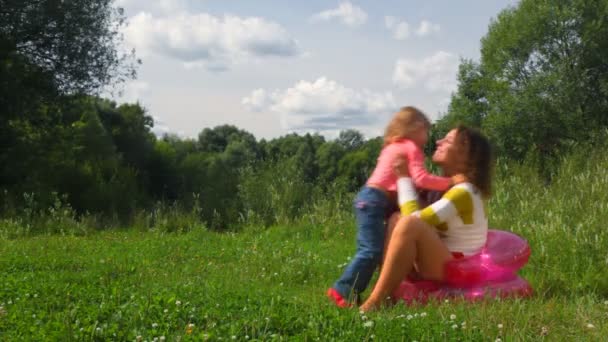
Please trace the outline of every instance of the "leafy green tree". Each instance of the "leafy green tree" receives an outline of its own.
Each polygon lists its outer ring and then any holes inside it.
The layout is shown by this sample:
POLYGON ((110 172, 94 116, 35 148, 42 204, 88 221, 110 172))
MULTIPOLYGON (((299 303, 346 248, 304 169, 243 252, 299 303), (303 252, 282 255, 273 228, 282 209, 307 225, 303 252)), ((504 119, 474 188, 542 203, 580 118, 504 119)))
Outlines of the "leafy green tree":
POLYGON ((344 130, 340 132, 338 137, 336 141, 339 145, 347 151, 351 151, 357 149, 362 146, 365 140, 363 134, 356 130, 352 129, 347 129, 349 130, 344 130))
MULTIPOLYGON (((117 49, 123 39, 119 31, 125 22, 122 10, 114 7, 114 0, 46 0, 26 1, 0 0, 0 34, 3 51, 14 56, 20 56, 27 61, 17 60, 38 68, 34 72, 46 74, 51 77, 54 88, 63 94, 84 93, 92 93, 115 81, 122 81, 135 75, 135 61, 133 52, 124 54, 117 49)), ((17 61, 11 57, 12 62, 17 61)))
POLYGON ((491 24, 487 34, 482 40, 481 57, 479 64, 469 61, 463 61, 459 73, 459 88, 452 98, 448 113, 438 124, 437 131, 446 130, 449 126, 458 121, 481 127, 490 135, 500 154, 521 160, 532 155, 541 160, 541 169, 544 162, 578 141, 592 139, 597 129, 608 125, 607 113, 608 107, 608 58, 601 48, 608 48, 608 1, 560 0, 522 0, 518 5, 503 10, 491 24))

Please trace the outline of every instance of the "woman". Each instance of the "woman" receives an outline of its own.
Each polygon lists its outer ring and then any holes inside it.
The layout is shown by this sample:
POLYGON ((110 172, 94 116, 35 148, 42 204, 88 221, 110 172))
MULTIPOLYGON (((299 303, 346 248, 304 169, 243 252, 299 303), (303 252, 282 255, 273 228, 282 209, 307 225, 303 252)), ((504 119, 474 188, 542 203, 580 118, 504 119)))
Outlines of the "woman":
POLYGON ((445 175, 449 177, 461 173, 465 175, 468 181, 454 186, 438 201, 418 212, 415 191, 407 174, 407 168, 402 165, 395 170, 401 177, 399 181, 399 201, 403 217, 399 219, 390 237, 383 266, 377 283, 369 298, 360 308, 361 312, 377 309, 415 266, 420 276, 425 279, 440 281, 444 280, 444 264, 451 259, 475 254, 481 250, 486 241, 487 233, 487 219, 484 202, 489 198, 491 190, 491 178, 493 162, 489 142, 485 137, 476 131, 463 126, 451 130, 443 139, 437 141, 437 148, 433 156, 433 162, 441 166, 445 175))

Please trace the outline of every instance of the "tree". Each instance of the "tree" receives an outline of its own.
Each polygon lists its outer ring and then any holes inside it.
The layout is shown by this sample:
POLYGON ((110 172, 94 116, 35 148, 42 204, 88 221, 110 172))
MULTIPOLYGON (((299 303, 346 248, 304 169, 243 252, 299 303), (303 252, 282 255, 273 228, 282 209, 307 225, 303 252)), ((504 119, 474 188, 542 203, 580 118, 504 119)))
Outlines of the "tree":
POLYGON ((46 0, 26 1, 0 0, 0 39, 5 59, 7 53, 23 57, 26 61, 19 61, 34 66, 41 72, 51 76, 54 87, 62 94, 92 93, 115 81, 119 82, 135 76, 135 65, 134 52, 123 54, 117 49, 122 39, 119 30, 125 23, 122 9, 113 7, 113 0, 46 0))
POLYGON ((460 68, 458 90, 452 98, 448 113, 439 123, 445 127, 457 120, 480 127, 490 135, 500 154, 520 160, 532 154, 543 160, 555 155, 574 142, 590 139, 596 129, 608 126, 608 57, 602 49, 608 48, 608 1, 562 0, 523 0, 516 6, 503 10, 490 25, 487 35, 482 39, 481 58, 479 64, 464 60, 460 68))
POLYGON ((356 149, 363 145, 365 140, 363 135, 359 131, 352 129, 348 129, 340 132, 336 142, 341 146, 347 151, 351 151, 356 149))

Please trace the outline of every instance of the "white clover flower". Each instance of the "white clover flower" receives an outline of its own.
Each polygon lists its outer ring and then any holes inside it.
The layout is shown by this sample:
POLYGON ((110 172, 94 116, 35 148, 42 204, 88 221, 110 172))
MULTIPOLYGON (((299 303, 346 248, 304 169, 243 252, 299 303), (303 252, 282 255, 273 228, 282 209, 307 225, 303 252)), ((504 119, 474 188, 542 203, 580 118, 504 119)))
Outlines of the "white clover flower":
POLYGON ((498 329, 502 329, 503 328, 503 324, 500 323, 497 325, 498 329))
POLYGON ((177 306, 179 306, 183 303, 181 301, 177 300, 176 299, 175 305, 177 306))
POLYGON ((541 334, 542 336, 546 336, 548 333, 548 328, 543 326, 541 329, 541 334))
POLYGON ((362 314, 361 319, 364 321, 368 319, 368 317, 364 315, 363 315, 362 314))
POLYGON ((455 320, 456 319, 456 315, 455 314, 451 314, 450 316, 450 320, 455 320))
POLYGON ((154 337, 153 340, 153 342, 158 342, 158 337, 154 337))
POLYGON ((96 330, 98 332, 100 332, 102 330, 101 327, 97 327, 96 330))
POLYGON ((164 309, 163 311, 164 313, 168 313, 170 311, 168 309, 164 309))
POLYGON ((188 328, 194 328, 195 326, 195 324, 191 323, 189 323, 188 326, 188 328))
POLYGON ((232 340, 236 340, 237 338, 237 336, 233 335, 231 337, 232 340))
POLYGON ((36 298, 38 297, 38 294, 34 294, 33 297, 36 298))
POLYGON ((165 342, 166 340, 165 336, 163 335, 164 336, 160 336, 159 341, 160 342, 165 342))
POLYGON ((157 328, 158 326, 158 324, 157 323, 153 323, 152 326, 152 328, 157 328))
POLYGON ((422 317, 426 317, 427 315, 427 313, 425 312, 423 312, 419 315, 422 317))
POLYGON ((596 327, 591 323, 589 323, 585 326, 589 329, 593 329, 596 327))
POLYGON ((82 327, 78 330, 81 332, 85 331, 84 330, 84 328, 82 327))
POLYGON ((458 327, 458 325, 457 324, 453 324, 451 327, 453 328, 451 329, 457 329, 458 327))
POLYGON ((407 315, 406 319, 409 320, 413 319, 413 317, 410 313, 409 315, 407 315))
POLYGON ((608 300, 606 300, 605 302, 604 300, 604 305, 607 305, 608 307, 608 300))
POLYGON ((248 339, 250 338, 249 335, 245 335, 245 339, 249 340, 248 339))
POLYGON ((495 342, 502 342, 502 339, 500 338, 496 338, 495 342))
POLYGON ((363 326, 367 328, 369 328, 373 327, 374 323, 373 321, 368 321, 364 323, 363 322, 363 326))

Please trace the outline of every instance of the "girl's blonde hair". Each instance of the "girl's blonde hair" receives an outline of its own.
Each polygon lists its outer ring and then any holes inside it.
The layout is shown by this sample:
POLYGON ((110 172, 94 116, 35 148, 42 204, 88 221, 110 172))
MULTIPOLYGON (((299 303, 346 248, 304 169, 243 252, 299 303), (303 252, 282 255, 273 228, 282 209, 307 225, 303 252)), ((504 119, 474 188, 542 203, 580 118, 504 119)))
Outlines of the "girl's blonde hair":
POLYGON ((396 112, 386 128, 384 136, 384 145, 387 145, 399 139, 410 138, 413 132, 424 127, 426 128, 430 127, 431 123, 424 113, 418 109, 412 106, 407 106, 402 108, 397 112, 396 112))

